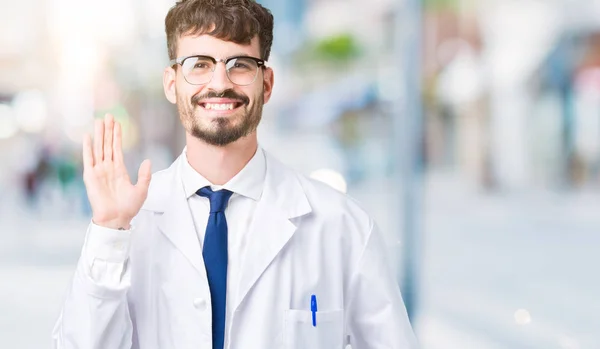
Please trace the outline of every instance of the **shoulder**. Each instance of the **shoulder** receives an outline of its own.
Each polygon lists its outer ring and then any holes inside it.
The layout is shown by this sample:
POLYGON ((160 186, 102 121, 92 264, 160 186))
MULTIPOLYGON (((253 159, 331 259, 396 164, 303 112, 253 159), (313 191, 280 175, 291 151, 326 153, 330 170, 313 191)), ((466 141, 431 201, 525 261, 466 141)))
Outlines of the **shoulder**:
POLYGON ((341 192, 327 184, 312 178, 280 162, 276 159, 269 157, 268 162, 272 165, 279 167, 278 172, 283 175, 294 178, 301 188, 311 208, 311 214, 327 221, 343 219, 346 224, 350 224, 358 228, 363 231, 371 229, 374 223, 370 215, 358 201, 347 194, 341 192))
MULTIPOLYGON (((298 233, 318 240, 312 240, 311 244, 326 244, 333 252, 341 248, 339 255, 344 256, 344 261, 351 270, 355 268, 374 231, 376 231, 376 225, 373 219, 366 209, 356 200, 350 196, 335 189, 329 185, 309 177, 285 165, 281 165, 280 173, 285 171, 286 183, 297 183, 299 194, 286 196, 285 200, 294 200, 305 201, 310 208, 306 214, 295 219, 293 223, 298 227, 298 233)), ((288 186, 281 186, 278 191, 287 192, 288 186)))
POLYGON ((363 227, 372 225, 372 219, 367 211, 362 204, 348 194, 341 192, 327 184, 309 177, 300 173, 296 173, 297 177, 303 188, 313 210, 317 213, 333 217, 342 217, 350 220, 363 227))

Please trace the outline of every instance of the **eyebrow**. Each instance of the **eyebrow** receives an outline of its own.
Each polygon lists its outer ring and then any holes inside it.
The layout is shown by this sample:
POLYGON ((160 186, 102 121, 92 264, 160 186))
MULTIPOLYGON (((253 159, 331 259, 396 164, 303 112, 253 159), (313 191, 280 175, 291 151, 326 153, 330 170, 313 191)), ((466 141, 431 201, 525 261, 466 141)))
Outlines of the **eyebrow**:
MULTIPOLYGON (((237 53, 223 58, 224 60, 228 59, 232 57, 241 57, 239 56, 246 57, 256 57, 248 53, 239 52, 237 53)), ((192 54, 184 56, 183 57, 195 56, 199 55, 213 57, 214 59, 214 56, 210 54, 206 53, 195 53, 193 54, 192 54)), ((257 57, 257 58, 261 58, 259 57, 257 57)))

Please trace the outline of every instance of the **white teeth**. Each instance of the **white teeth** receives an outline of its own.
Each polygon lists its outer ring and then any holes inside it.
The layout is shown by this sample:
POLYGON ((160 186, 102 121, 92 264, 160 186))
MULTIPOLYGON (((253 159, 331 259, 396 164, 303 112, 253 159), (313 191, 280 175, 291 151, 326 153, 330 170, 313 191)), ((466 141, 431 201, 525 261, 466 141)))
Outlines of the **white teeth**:
POLYGON ((234 108, 234 104, 232 103, 223 104, 221 103, 206 103, 205 105, 205 109, 212 110, 231 110, 234 108))

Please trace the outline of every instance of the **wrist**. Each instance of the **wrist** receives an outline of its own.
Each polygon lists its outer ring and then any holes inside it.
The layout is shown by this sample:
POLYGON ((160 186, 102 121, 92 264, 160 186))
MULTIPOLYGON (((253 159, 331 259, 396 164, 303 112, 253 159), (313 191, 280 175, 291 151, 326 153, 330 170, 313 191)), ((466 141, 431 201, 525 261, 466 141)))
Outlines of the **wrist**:
POLYGON ((106 228, 116 230, 129 230, 131 227, 130 220, 122 219, 106 221, 98 221, 92 218, 92 222, 97 225, 106 228))

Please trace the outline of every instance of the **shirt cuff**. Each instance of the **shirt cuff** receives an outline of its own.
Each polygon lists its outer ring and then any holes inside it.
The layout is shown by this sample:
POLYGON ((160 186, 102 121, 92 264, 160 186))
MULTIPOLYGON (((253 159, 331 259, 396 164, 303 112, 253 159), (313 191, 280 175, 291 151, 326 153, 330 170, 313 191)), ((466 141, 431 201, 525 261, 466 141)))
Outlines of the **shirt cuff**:
POLYGON ((92 222, 89 227, 85 243, 85 250, 86 254, 91 261, 96 259, 111 262, 122 263, 127 260, 129 253, 132 227, 128 230, 116 230, 99 226, 92 222))

